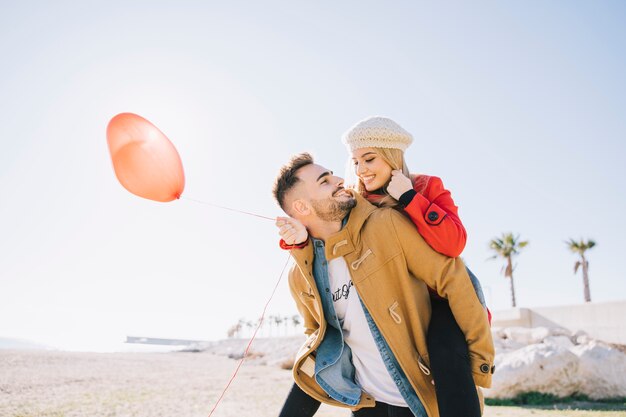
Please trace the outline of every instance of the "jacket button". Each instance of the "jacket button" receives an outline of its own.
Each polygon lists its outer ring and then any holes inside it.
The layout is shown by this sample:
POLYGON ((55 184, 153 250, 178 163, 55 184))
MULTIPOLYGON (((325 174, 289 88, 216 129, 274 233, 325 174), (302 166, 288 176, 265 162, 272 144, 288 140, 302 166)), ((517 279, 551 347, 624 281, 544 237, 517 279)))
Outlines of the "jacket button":
POLYGON ((437 212, 433 211, 430 211, 427 216, 430 221, 435 221, 439 218, 439 214, 437 212))
POLYGON ((485 363, 480 366, 480 368, 481 372, 485 373, 489 373, 491 368, 490 367, 488 364, 485 363))

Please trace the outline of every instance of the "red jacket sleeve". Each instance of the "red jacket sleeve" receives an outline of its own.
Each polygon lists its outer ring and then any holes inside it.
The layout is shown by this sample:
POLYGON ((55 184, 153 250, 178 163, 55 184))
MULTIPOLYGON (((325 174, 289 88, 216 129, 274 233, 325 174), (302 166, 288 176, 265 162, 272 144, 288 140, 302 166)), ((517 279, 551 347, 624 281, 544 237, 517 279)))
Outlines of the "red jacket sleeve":
POLYGON ((301 249, 307 246, 309 240, 307 239, 306 241, 299 244, 294 244, 290 245, 286 243, 283 239, 280 239, 279 244, 280 248, 286 250, 297 249, 301 249))
POLYGON ((442 254, 452 257, 458 257, 462 252, 466 243, 466 231, 458 215, 458 208, 454 203, 450 192, 444 188, 442 180, 437 177, 420 175, 413 180, 414 188, 417 193, 408 205, 404 209, 412 221, 417 227, 419 233, 432 248, 442 254))

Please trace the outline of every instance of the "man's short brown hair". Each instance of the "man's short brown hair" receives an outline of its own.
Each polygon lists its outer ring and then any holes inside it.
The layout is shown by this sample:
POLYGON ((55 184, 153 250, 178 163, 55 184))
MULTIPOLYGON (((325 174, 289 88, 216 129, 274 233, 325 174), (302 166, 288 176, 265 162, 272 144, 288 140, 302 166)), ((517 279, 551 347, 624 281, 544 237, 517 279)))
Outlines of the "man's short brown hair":
POLYGON ((278 175, 275 180, 273 187, 273 193, 274 197, 283 211, 287 212, 284 205, 286 195, 300 180, 296 174, 299 169, 303 167, 314 163, 313 156, 305 152, 293 156, 288 163, 281 167, 278 175))

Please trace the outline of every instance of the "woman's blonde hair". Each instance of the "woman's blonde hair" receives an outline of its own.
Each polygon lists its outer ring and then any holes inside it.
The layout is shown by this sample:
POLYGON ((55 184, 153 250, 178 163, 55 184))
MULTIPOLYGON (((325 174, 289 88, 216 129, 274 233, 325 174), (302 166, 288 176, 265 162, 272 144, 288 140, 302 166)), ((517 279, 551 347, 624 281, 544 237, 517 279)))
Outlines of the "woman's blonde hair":
MULTIPOLYGON (((401 170, 406 177, 410 178, 410 173, 404 157, 404 151, 398 149, 373 147, 380 157, 394 170, 401 170)), ((391 178, 390 178, 381 189, 376 190, 375 194, 380 194, 382 199, 371 202, 379 207, 386 207, 399 208, 400 203, 387 193, 387 187, 391 178)), ((367 191, 361 179, 357 177, 356 190, 362 195, 373 194, 367 191)))

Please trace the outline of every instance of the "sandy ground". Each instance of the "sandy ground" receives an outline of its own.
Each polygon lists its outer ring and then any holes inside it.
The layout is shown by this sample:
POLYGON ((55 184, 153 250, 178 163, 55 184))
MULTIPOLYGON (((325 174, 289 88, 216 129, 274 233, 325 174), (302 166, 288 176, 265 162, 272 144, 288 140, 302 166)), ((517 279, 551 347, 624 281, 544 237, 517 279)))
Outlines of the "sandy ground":
MULTIPOLYGON (((210 353, 112 353, 106 354, 39 351, 0 351, 0 417, 54 417, 95 416, 128 417, 207 417, 237 365, 237 361, 210 353)), ((276 366, 266 366, 245 362, 213 416, 218 417, 253 417, 276 416, 292 383, 291 373, 276 366)), ((517 407, 486 407, 485 416, 536 417, 568 416, 579 417, 603 417, 626 416, 626 411, 590 411, 526 409, 517 407)), ((316 417, 347 417, 351 414, 345 410, 322 406, 316 417)))

